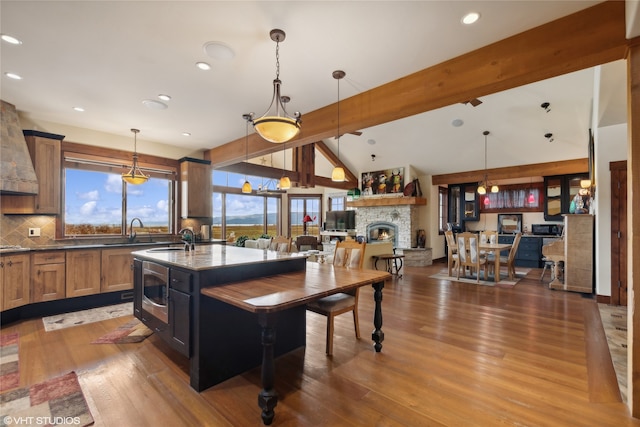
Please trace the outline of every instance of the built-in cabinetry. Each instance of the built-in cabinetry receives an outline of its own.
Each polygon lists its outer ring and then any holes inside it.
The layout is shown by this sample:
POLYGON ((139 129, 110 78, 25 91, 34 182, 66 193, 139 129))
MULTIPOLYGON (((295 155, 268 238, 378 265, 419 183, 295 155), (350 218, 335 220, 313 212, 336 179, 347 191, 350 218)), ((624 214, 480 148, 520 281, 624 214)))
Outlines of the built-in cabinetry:
POLYGON ((450 185, 448 189, 448 201, 449 203, 448 222, 453 224, 455 230, 464 230, 463 221, 478 221, 479 217, 479 197, 477 193, 477 183, 471 183, 469 184, 462 184, 450 185))
POLYGON ((569 214, 571 201, 580 189, 580 181, 588 179, 588 173, 581 174, 554 176, 544 177, 545 196, 544 211, 544 217, 546 221, 563 221, 563 214, 569 214))
POLYGON ((590 294, 593 292, 594 236, 594 216, 586 214, 578 215, 564 215, 564 283, 558 283, 554 285, 555 281, 551 283, 552 289, 559 289, 590 294))
POLYGON ((8 254, 0 256, 0 278, 1 302, 2 310, 5 310, 21 306, 30 303, 30 263, 29 254, 8 254))
POLYGON ((65 255, 65 251, 50 251, 48 252, 41 252, 32 254, 31 267, 31 275, 32 281, 31 285, 32 299, 31 303, 56 300, 65 298, 66 272, 65 255))
MULTIPOLYGON (((520 241, 515 257, 515 265, 517 266, 533 268, 537 268, 541 267, 542 251, 542 238, 533 236, 523 236, 520 241)), ((499 235, 498 239, 499 243, 505 243, 512 244, 515 237, 514 235, 499 235)), ((506 253, 500 254, 503 256, 507 256, 509 251, 504 251, 506 253)))
POLYGON ((101 251, 96 249, 90 249, 86 250, 73 250, 67 251, 66 258, 66 297, 69 298, 95 294, 100 293, 101 259, 101 251))
POLYGON ((203 217, 210 218, 212 215, 212 180, 210 162, 208 161, 190 158, 184 158, 180 160, 181 186, 181 214, 182 218, 194 218, 203 217))
POLYGON ((170 338, 174 347, 181 353, 188 357, 190 356, 191 312, 191 308, 192 276, 189 272, 182 271, 177 269, 171 269, 169 275, 170 279, 169 290, 169 328, 170 338))
POLYGON ((110 292, 131 289, 133 289, 133 274, 131 248, 116 248, 101 250, 101 269, 100 292, 110 292))
POLYGON ((61 141, 64 136, 45 133, 37 131, 23 130, 38 181, 39 190, 37 195, 2 195, 2 213, 9 214, 60 214, 61 168, 61 141))

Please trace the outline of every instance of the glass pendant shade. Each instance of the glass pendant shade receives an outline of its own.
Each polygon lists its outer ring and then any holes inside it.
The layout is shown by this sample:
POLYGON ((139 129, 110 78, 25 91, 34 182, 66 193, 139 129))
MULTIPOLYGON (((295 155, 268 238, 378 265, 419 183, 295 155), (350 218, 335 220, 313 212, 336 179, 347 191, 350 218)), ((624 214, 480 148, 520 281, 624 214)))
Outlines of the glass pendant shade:
POLYGON ((133 161, 131 169, 126 173, 122 173, 122 180, 130 184, 135 185, 139 185, 144 183, 148 181, 149 177, 143 173, 140 169, 138 165, 137 144, 137 140, 136 136, 139 131, 138 129, 130 129, 134 134, 134 148, 133 161))
POLYGON ((300 131, 301 115, 299 112, 295 112, 293 117, 288 114, 284 104, 291 99, 285 96, 281 96, 281 86, 282 82, 279 78, 279 43, 284 40, 286 36, 283 30, 275 29, 270 31, 270 38, 276 42, 276 77, 273 81, 273 95, 271 103, 265 113, 259 118, 252 121, 255 131, 264 139, 273 143, 283 143, 288 141, 295 137, 300 131))
MULTIPOLYGON (((245 151, 245 170, 246 168, 246 163, 248 163, 248 130, 249 122, 251 119, 251 114, 243 114, 243 118, 246 122, 246 128, 245 151)), ((246 173, 245 175, 245 181, 242 187, 241 193, 248 194, 252 192, 252 188, 250 182, 249 183, 246 173)))
POLYGON ((248 180, 245 180, 245 181, 242 187, 242 193, 247 194, 251 193, 252 191, 252 187, 248 180))
POLYGON ((343 168, 341 167, 335 167, 333 168, 331 177, 332 181, 337 182, 344 182, 345 180, 345 172, 343 168))
POLYGON ((499 192, 499 188, 498 185, 492 185, 491 188, 491 193, 497 193, 499 192))
POLYGON ((279 187, 279 188, 283 190, 287 190, 291 188, 291 184, 290 180, 288 176, 284 176, 280 178, 279 187))
POLYGON ((485 184, 482 184, 478 186, 477 191, 478 194, 482 195, 486 194, 486 189, 484 185, 485 184))
POLYGON ((490 203, 490 201, 488 196, 485 196, 484 199, 483 204, 484 202, 485 207, 488 207, 490 203))
POLYGON ((528 203, 530 204, 534 204, 535 202, 535 197, 533 193, 534 192, 530 192, 528 198, 528 203))

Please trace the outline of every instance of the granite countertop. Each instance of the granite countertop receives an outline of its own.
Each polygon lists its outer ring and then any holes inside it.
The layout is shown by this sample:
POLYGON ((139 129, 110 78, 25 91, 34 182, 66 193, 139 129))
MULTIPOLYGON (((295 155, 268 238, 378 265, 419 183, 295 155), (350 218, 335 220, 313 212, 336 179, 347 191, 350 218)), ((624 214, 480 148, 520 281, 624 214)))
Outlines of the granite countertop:
MULTIPOLYGON (((109 243, 87 244, 63 245, 40 246, 34 247, 23 247, 15 245, 6 245, 0 246, 0 254, 7 254, 21 252, 48 251, 65 250, 98 249, 103 249, 130 248, 134 249, 146 246, 176 246, 183 247, 183 242, 166 240, 166 241, 141 242, 129 243, 125 242, 109 243)), ((196 246, 201 245, 208 246, 214 244, 224 243, 224 241, 220 239, 212 239, 208 241, 196 243, 196 246)))
POLYGON ((195 251, 186 251, 182 248, 175 250, 172 248, 155 248, 132 252, 135 257, 157 262, 161 264, 171 265, 197 271, 202 270, 206 270, 237 265, 261 263, 284 261, 290 260, 293 258, 306 258, 309 254, 297 253, 278 253, 274 251, 223 245, 196 245, 195 251))

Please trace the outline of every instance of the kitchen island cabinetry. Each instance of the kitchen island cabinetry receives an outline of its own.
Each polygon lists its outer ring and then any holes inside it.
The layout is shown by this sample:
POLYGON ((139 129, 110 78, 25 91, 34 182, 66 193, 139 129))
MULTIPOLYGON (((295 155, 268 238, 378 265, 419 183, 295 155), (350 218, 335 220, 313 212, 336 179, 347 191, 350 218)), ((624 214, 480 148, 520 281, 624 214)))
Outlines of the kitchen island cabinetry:
POLYGON ((65 255, 65 251, 51 251, 47 252, 42 252, 34 253, 31 260, 32 272, 31 276, 32 280, 31 286, 32 292, 32 302, 39 302, 56 300, 65 298, 66 294, 65 289, 66 288, 65 255))
POLYGON ((67 251, 66 260, 66 297, 69 298, 90 295, 100 293, 101 259, 101 251, 98 249, 84 249, 82 250, 73 250, 67 251))
POLYGON ((29 254, 10 254, 10 255, 0 255, 0 284, 2 310, 5 310, 25 305, 30 303, 30 258, 29 254))

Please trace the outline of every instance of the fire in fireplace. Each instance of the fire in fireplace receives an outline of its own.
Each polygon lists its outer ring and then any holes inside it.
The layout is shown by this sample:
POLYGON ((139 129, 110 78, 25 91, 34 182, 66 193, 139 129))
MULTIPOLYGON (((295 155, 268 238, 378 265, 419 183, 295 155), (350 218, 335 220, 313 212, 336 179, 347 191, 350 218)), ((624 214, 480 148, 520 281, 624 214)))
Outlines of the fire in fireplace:
POLYGON ((398 228, 395 224, 388 222, 375 222, 367 225, 366 230, 367 239, 367 243, 383 242, 390 241, 392 242, 394 247, 398 246, 397 245, 397 240, 398 228))

